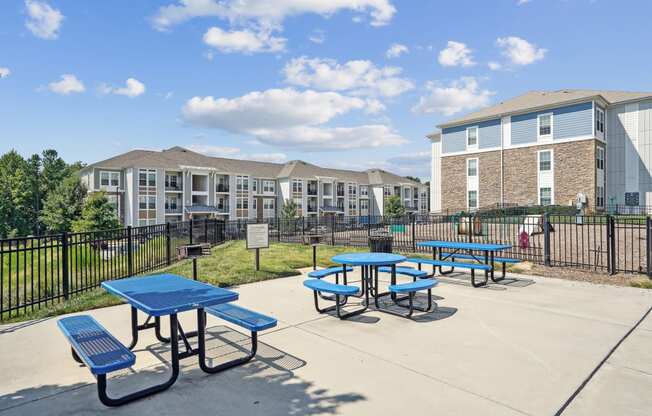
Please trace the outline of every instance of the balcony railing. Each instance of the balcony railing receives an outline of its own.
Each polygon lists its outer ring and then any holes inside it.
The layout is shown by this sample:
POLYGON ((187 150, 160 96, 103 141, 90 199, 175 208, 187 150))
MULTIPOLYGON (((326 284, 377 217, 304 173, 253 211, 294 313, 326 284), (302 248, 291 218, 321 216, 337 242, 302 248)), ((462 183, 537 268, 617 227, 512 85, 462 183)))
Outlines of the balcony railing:
POLYGON ((344 188, 338 188, 337 191, 337 196, 342 197, 344 197, 345 191, 344 193, 344 188))
POLYGON ((180 214, 182 213, 182 209, 180 205, 167 205, 166 203, 165 209, 165 213, 168 214, 180 214))
POLYGON ((318 193, 317 186, 308 186, 307 190, 307 194, 310 196, 316 196, 318 193))
POLYGON ((216 188, 216 192, 220 192, 227 193, 229 192, 229 186, 225 184, 217 184, 216 188))

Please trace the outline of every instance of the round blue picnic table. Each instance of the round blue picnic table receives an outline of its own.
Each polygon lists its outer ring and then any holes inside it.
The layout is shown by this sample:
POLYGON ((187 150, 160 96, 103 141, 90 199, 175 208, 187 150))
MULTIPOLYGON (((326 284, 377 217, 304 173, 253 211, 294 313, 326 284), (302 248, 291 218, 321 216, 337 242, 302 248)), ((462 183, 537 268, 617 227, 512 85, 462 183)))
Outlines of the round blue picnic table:
POLYGON ((345 265, 358 266, 375 266, 390 265, 400 263, 406 260, 405 256, 389 253, 384 253, 371 252, 367 253, 349 253, 337 255, 331 258, 333 262, 345 265))

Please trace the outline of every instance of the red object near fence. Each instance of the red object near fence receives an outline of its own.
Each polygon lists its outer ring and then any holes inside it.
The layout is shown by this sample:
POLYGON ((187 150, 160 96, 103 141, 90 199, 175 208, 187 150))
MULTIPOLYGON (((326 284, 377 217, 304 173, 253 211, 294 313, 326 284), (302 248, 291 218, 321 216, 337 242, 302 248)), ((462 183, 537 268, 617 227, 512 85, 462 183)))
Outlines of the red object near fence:
POLYGON ((519 246, 520 248, 525 249, 529 248, 529 236, 527 232, 526 231, 522 231, 519 235, 519 246))

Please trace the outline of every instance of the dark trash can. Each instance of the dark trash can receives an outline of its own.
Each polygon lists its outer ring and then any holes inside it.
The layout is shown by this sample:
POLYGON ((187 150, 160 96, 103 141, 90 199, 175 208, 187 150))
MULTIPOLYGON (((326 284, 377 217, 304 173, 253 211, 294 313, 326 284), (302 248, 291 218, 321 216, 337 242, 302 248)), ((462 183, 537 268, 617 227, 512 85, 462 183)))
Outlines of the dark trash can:
POLYGON ((390 233, 386 232, 375 232, 369 236, 369 247, 371 252, 392 253, 393 245, 393 237, 390 233))

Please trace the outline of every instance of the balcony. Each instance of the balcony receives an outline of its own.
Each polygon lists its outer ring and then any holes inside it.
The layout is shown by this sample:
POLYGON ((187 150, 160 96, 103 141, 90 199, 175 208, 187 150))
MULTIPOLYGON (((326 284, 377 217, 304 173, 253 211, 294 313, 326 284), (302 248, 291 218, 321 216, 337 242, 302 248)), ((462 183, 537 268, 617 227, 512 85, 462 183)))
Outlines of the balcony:
POLYGON ((181 214, 182 212, 181 204, 170 204, 166 203, 165 206, 165 214, 181 214))
POLYGON ((345 193, 345 190, 343 186, 342 187, 338 186, 337 188, 337 192, 336 192, 338 197, 344 197, 345 193))
POLYGON ((216 186, 216 192, 221 193, 227 193, 229 192, 229 188, 228 184, 224 184, 218 183, 216 186))
POLYGON ((309 184, 307 188, 307 195, 310 196, 317 196, 318 194, 318 189, 316 184, 312 185, 313 184, 309 184))
POLYGON ((318 209, 316 204, 308 204, 307 208, 307 212, 310 213, 315 213, 319 210, 318 209))

